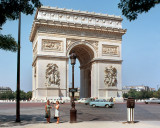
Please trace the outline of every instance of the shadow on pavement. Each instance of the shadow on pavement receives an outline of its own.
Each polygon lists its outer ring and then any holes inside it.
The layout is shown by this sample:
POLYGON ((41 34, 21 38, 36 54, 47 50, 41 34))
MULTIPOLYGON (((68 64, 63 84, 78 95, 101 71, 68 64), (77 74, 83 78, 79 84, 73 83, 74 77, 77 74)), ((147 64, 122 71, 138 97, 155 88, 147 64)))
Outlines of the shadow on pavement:
MULTIPOLYGON (((17 123, 16 121, 15 123, 16 117, 15 115, 0 115, 0 127, 6 127, 21 126, 31 124, 42 123, 46 123, 46 118, 43 117, 45 116, 39 115, 22 115, 20 116, 21 122, 17 123)), ((51 118, 51 123, 55 123, 56 121, 55 119, 51 118)), ((62 122, 60 123, 62 123, 66 122, 64 121, 62 122)))

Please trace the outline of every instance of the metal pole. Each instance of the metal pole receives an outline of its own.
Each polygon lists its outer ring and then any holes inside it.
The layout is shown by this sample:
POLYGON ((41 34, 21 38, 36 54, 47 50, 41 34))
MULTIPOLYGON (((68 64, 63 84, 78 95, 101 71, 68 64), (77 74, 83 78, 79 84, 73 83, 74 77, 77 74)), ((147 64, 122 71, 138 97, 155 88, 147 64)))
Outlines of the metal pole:
POLYGON ((17 61, 17 86, 16 101, 16 122, 20 122, 20 46, 21 48, 20 44, 20 40, 21 26, 21 12, 19 12, 19 18, 18 33, 18 46, 17 61))
MULTIPOLYGON (((77 110, 75 108, 74 96, 74 92, 72 92, 71 106, 72 106, 71 110, 70 111, 70 123, 76 123, 77 121, 77 110)), ((72 64, 72 88, 74 88, 74 64, 72 64)))
MULTIPOLYGON (((74 88, 74 63, 72 66, 72 88, 74 88)), ((73 99, 74 97, 74 93, 72 93, 73 99)))

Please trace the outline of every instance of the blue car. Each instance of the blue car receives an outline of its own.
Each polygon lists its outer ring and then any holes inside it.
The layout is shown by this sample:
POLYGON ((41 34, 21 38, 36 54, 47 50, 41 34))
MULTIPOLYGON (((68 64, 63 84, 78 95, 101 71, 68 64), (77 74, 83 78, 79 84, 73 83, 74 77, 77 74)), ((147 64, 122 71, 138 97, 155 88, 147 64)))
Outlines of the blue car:
POLYGON ((84 103, 86 104, 84 105, 88 105, 91 101, 94 101, 94 99, 92 98, 87 98, 84 103))
POLYGON ((104 99, 96 99, 95 101, 91 101, 89 104, 91 105, 89 106, 96 107, 104 107, 111 108, 115 105, 114 104, 113 102, 109 102, 104 99))

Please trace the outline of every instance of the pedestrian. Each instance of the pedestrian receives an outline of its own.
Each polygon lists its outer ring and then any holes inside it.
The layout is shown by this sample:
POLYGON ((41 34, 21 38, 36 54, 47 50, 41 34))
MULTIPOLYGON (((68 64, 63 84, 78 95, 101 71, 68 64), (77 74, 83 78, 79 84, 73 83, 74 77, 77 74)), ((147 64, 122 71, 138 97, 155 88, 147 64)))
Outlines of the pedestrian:
POLYGON ((55 110, 55 114, 54 117, 57 118, 57 122, 55 123, 59 124, 59 109, 60 105, 59 107, 59 101, 56 101, 56 105, 54 105, 55 110))
POLYGON ((50 110, 52 107, 50 105, 50 101, 48 99, 47 102, 45 106, 45 117, 47 121, 47 123, 50 123, 50 119, 51 113, 50 115, 50 110))
POLYGON ((109 101, 109 102, 113 102, 113 98, 111 97, 109 101))

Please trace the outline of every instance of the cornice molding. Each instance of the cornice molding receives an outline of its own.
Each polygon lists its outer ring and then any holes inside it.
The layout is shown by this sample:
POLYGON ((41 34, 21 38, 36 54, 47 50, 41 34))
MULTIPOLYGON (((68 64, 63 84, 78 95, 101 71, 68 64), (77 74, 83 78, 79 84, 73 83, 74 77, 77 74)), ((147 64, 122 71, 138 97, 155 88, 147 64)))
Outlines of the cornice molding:
POLYGON ((104 32, 108 34, 112 33, 117 34, 118 34, 121 36, 126 33, 126 29, 122 29, 121 22, 122 22, 122 18, 120 16, 116 16, 112 15, 98 13, 83 11, 68 9, 59 8, 53 7, 45 7, 43 6, 37 10, 32 27, 32 29, 30 35, 30 41, 32 41, 33 43, 34 37, 35 35, 38 30, 38 28, 42 26, 53 27, 59 27, 59 29, 63 28, 72 29, 74 28, 77 31, 82 30, 80 31, 85 31, 90 30, 88 31, 104 32))
POLYGON ((84 32, 85 34, 85 36, 94 37, 94 36, 107 38, 112 38, 113 35, 119 36, 120 41, 123 35, 125 34, 127 30, 126 29, 122 29, 116 28, 107 27, 91 26, 89 24, 89 26, 81 24, 74 24, 64 23, 57 21, 52 21, 52 23, 47 21, 43 21, 39 20, 41 21, 34 21, 33 25, 32 26, 32 30, 30 34, 30 40, 32 43, 37 32, 40 33, 58 33, 64 35, 62 34, 68 35, 66 34, 70 35, 83 36, 84 32), (102 34, 102 32, 105 35, 104 37, 102 34), (93 32, 94 34, 94 35, 92 34, 93 32))
POLYGON ((120 17, 122 16, 118 16, 105 14, 93 12, 84 11, 69 9, 63 8, 53 7, 47 6, 49 7, 45 6, 40 6, 42 7, 37 10, 35 18, 37 17, 38 13, 38 11, 53 12, 66 14, 70 14, 82 16, 86 16, 90 17, 89 16, 97 18, 101 18, 110 19, 120 21, 124 20, 120 17))

